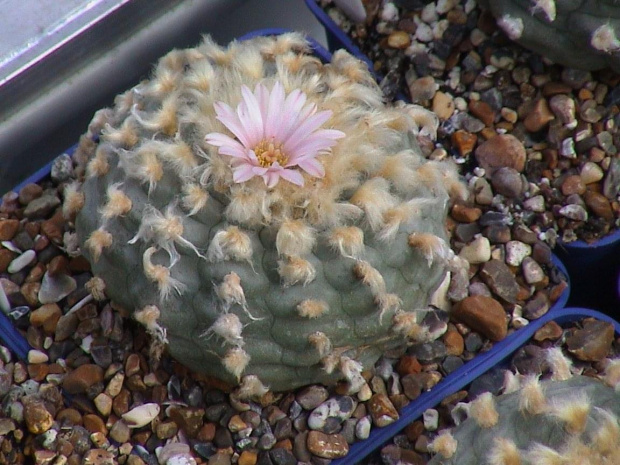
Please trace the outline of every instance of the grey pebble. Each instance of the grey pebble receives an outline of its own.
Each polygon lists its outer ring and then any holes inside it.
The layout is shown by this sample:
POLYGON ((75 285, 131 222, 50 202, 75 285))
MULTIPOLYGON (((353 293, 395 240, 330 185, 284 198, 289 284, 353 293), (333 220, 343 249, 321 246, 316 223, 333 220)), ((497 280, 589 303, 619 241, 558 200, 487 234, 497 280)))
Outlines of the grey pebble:
POLYGON ((12 274, 18 272, 22 270, 32 263, 33 263, 36 258, 36 252, 33 250, 27 250, 11 261, 7 269, 8 273, 12 274))
POLYGON ((51 177, 54 182, 58 184, 68 181, 72 177, 74 173, 72 161, 71 157, 67 154, 62 154, 55 159, 52 164, 51 171, 51 177))

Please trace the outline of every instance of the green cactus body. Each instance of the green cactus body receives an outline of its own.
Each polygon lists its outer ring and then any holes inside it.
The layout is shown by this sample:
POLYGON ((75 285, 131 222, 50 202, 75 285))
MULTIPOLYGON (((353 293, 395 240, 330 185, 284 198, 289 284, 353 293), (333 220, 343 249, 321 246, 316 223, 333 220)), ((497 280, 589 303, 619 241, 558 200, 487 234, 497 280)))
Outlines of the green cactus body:
POLYGON ((611 464, 620 463, 620 392, 617 388, 620 363, 610 362, 607 376, 601 379, 584 376, 574 376, 568 379, 539 381, 536 377, 526 377, 517 390, 494 398, 490 393, 483 394, 464 407, 469 417, 451 431, 445 430, 430 444, 429 449, 437 453, 428 465, 540 465, 587 464, 611 464))
POLYGON ((490 10, 497 20, 499 25, 509 37, 529 49, 546 56, 557 63, 576 68, 593 70, 611 66, 616 71, 620 70, 620 59, 617 53, 620 49, 620 42, 616 33, 620 30, 620 6, 616 0, 480 0, 481 6, 490 10))
MULTIPOLYGON (((190 368, 247 388, 247 393, 262 393, 265 387, 277 391, 317 382, 329 383, 344 378, 359 387, 361 370, 372 365, 384 351, 405 345, 412 337, 424 335, 419 324, 431 296, 445 278, 451 255, 444 226, 450 196, 464 194, 454 166, 422 157, 414 133, 436 129, 435 116, 416 106, 389 107, 382 103, 380 91, 363 64, 344 52, 337 52, 326 66, 311 54, 302 35, 286 34, 276 38, 262 37, 221 48, 208 40, 196 48, 171 52, 158 63, 153 77, 118 97, 114 108, 102 110, 95 116, 77 157, 83 161, 83 185, 69 187, 65 195, 65 214, 74 216, 82 250, 105 285, 105 295, 134 314, 160 342, 167 342, 171 354, 190 368), (240 102, 242 85, 254 89, 260 82, 266 92, 280 84, 288 96, 298 88, 311 104, 333 113, 324 126, 345 134, 332 148, 317 155, 326 174, 314 177, 303 172, 303 187, 283 179, 271 187, 259 175, 243 182, 234 182, 230 157, 219 154, 217 148, 205 142, 205 136, 215 131, 234 137, 216 117, 214 104, 222 101, 234 109, 240 102)), ((278 148, 255 149, 257 156, 286 157, 278 148)))

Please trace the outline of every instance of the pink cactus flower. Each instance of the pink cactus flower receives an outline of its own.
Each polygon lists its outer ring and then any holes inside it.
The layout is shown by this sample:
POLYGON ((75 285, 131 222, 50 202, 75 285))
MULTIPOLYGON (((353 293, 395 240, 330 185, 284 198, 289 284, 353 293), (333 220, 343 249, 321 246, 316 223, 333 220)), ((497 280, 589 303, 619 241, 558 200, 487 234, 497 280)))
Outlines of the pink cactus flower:
POLYGON ((219 154, 232 157, 233 180, 239 184, 257 176, 262 177, 266 185, 270 188, 274 187, 281 178, 299 186, 304 186, 304 177, 297 167, 314 177, 323 177, 325 173, 323 166, 316 157, 337 143, 337 139, 341 138, 345 135, 342 131, 331 129, 318 129, 333 115, 330 110, 317 112, 316 104, 306 104, 307 97, 301 90, 295 89, 286 96, 282 84, 277 81, 270 92, 263 84, 257 84, 253 94, 247 86, 242 87, 242 100, 237 107, 236 112, 227 104, 219 102, 214 105, 217 117, 237 139, 222 133, 208 133, 205 138, 207 143, 217 147, 219 154))

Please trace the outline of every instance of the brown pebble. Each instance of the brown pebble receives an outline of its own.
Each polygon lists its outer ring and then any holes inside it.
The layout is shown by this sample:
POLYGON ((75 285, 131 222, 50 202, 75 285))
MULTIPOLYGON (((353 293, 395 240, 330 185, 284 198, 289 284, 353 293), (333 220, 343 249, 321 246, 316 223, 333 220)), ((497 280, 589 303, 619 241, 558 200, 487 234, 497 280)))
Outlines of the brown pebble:
POLYGON ((452 133, 451 140, 452 144, 456 147, 458 151, 461 156, 466 156, 472 152, 476 144, 477 140, 477 136, 464 130, 460 129, 452 133))
POLYGON ((169 414, 170 418, 191 438, 196 437, 196 436, 203 426, 204 421, 203 419, 205 410, 201 408, 183 408, 179 407, 170 409, 169 414))
POLYGON ((8 241, 12 239, 18 231, 19 227, 19 220, 15 219, 0 219, 0 241, 8 241))
POLYGON ((387 39, 387 43, 389 47, 397 49, 404 49, 408 47, 411 43, 411 39, 409 34, 403 31, 397 30, 389 35, 387 39))
POLYGON ((566 338, 567 349, 580 360, 587 361, 601 361, 607 356, 614 340, 614 326, 610 323, 592 319, 586 319, 583 323, 583 328, 576 330, 566 338))
POLYGON ((54 419, 51 413, 46 408, 44 402, 37 400, 31 400, 24 403, 24 408, 23 412, 24 420, 29 431, 33 434, 41 434, 47 431, 52 427, 54 419))
POLYGON ((57 342, 61 342, 73 336, 77 328, 79 321, 78 316, 74 313, 69 313, 71 314, 62 315, 57 322, 55 330, 55 335, 54 340, 57 342))
POLYGON ((40 303, 38 296, 39 291, 42 285, 38 282, 27 282, 20 287, 20 292, 25 299, 28 305, 32 307, 37 307, 40 303))
POLYGON ((437 87, 434 77, 430 76, 425 76, 415 80, 409 85, 409 89, 411 97, 413 103, 418 103, 427 101, 432 99, 436 93, 437 87))
POLYGON ((382 427, 386 426, 399 419, 399 414, 387 395, 383 394, 374 394, 368 402, 367 407, 375 426, 382 427))
POLYGON ((480 277, 491 290, 495 294, 508 303, 516 303, 518 300, 519 288, 514 275, 506 264, 501 260, 493 259, 483 264, 479 272, 480 277))
POLYGON ((104 449, 89 449, 85 454, 82 460, 82 465, 114 465, 118 463, 115 458, 113 453, 104 449))
POLYGON ((611 204, 607 198, 603 195, 597 192, 589 190, 584 193, 583 197, 586 204, 594 213, 597 216, 603 218, 608 221, 614 221, 614 213, 611 204))
POLYGON ((340 434, 327 434, 313 430, 308 432, 307 443, 307 449, 313 454, 319 457, 327 459, 334 459, 346 456, 349 451, 349 446, 345 438, 340 434))
POLYGON ((258 454, 256 450, 244 450, 239 457, 238 461, 238 465, 254 465, 257 463, 258 459, 258 454))
POLYGON ((446 120, 451 117, 455 110, 455 104, 452 96, 441 91, 437 91, 434 96, 432 102, 432 111, 437 115, 440 120, 446 120))
POLYGON ((38 363, 34 364, 29 364, 27 367, 29 378, 33 380, 38 382, 42 382, 49 373, 49 365, 42 363, 38 363))
POLYGON ((131 394, 129 390, 123 388, 119 393, 114 399, 112 409, 115 415, 120 416, 129 411, 129 405, 131 394))
POLYGON ((563 195, 568 196, 574 194, 582 195, 586 191, 586 187, 580 175, 572 175, 566 177, 562 183, 561 188, 563 195))
POLYGON ((91 433, 95 433, 97 432, 107 434, 108 431, 105 424, 104 420, 99 416, 95 414, 87 414, 83 416, 83 424, 86 429, 91 433))
POLYGON ((58 321, 62 315, 62 311, 58 305, 53 303, 54 304, 45 304, 33 311, 30 315, 30 323, 35 327, 42 327, 46 334, 50 334, 54 333, 58 321))
POLYGON ((50 276, 53 277, 63 274, 69 274, 68 261, 67 257, 63 255, 58 255, 51 260, 48 265, 47 270, 50 276))
POLYGON ((475 151, 475 156, 480 166, 486 170, 489 176, 497 169, 503 167, 509 167, 513 168, 519 172, 522 172, 525 166, 526 156, 526 152, 522 143, 515 137, 509 134, 500 134, 482 143, 475 151))
POLYGON ((549 122, 555 118, 554 115, 550 109, 546 99, 540 98, 535 103, 533 107, 523 121, 523 123, 526 129, 531 132, 537 132, 543 129, 549 122))
POLYGON ((17 254, 7 249, 1 248, 0 251, 0 273, 4 273, 6 272, 9 265, 17 256, 17 254))
POLYGON ((553 341, 557 340, 562 336, 563 330, 554 320, 548 322, 535 332, 533 337, 537 342, 541 342, 547 340, 553 341))
POLYGON ((27 205, 35 199, 40 197, 43 193, 43 188, 38 184, 33 183, 29 183, 22 188, 19 192, 19 202, 23 205, 27 205))
POLYGON ((464 340, 460 333, 455 329, 449 329, 443 336, 443 341, 446 347, 447 354, 450 355, 459 356, 463 354, 464 348, 464 340))
POLYGON ((453 219, 459 222, 464 223, 472 223, 478 220, 482 214, 481 209, 476 207, 472 207, 460 204, 455 204, 451 211, 451 215, 453 219))
POLYGON ((65 408, 57 413, 56 420, 63 426, 79 426, 83 424, 82 416, 80 412, 73 408, 65 408))
POLYGON ((84 364, 69 372, 63 380, 63 389, 67 391, 70 394, 76 394, 85 392, 90 387, 95 384, 103 381, 103 369, 95 364, 84 364))
POLYGON ((486 126, 490 126, 494 123, 496 115, 495 111, 491 107, 488 103, 480 100, 471 100, 468 105, 469 111, 475 116, 483 122, 486 126))
POLYGON ((468 325, 474 330, 480 333, 493 341, 499 341, 505 338, 507 334, 507 330, 506 313, 501 304, 493 298, 481 295, 467 297, 454 305, 451 315, 456 321, 464 323, 468 325))
POLYGON ((111 426, 109 434, 110 438, 120 443, 123 443, 129 441, 131 436, 131 430, 127 424, 122 420, 118 420, 111 426))
POLYGON ((403 355, 399 360, 396 366, 396 371, 402 376, 414 373, 418 373, 423 369, 416 357, 408 355, 403 355))

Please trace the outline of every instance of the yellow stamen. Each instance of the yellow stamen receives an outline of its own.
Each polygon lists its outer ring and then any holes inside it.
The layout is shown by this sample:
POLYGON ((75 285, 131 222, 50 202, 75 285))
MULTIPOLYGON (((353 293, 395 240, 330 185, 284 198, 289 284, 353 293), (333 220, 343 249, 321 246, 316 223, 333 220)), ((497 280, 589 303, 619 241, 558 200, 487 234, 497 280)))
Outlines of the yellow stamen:
POLYGON ((277 144, 272 140, 262 140, 254 149, 256 156, 261 167, 269 167, 273 165, 273 163, 278 162, 280 166, 284 166, 288 161, 288 157, 281 151, 281 144, 277 144))

